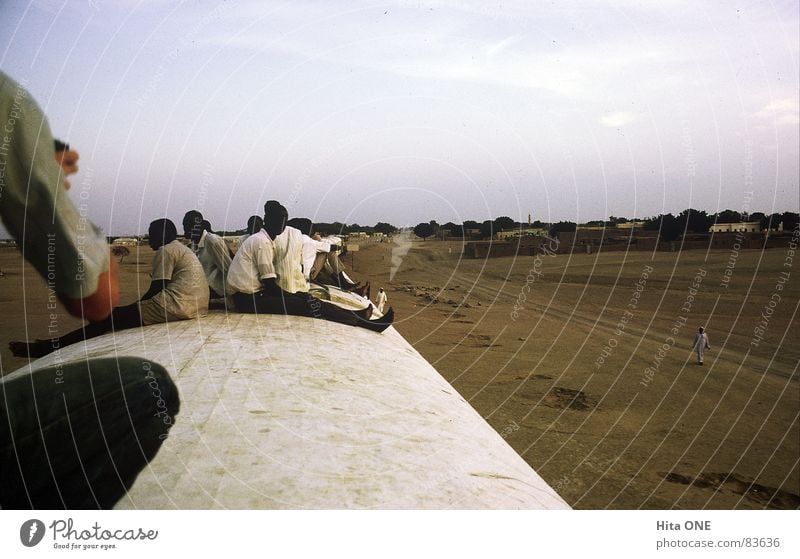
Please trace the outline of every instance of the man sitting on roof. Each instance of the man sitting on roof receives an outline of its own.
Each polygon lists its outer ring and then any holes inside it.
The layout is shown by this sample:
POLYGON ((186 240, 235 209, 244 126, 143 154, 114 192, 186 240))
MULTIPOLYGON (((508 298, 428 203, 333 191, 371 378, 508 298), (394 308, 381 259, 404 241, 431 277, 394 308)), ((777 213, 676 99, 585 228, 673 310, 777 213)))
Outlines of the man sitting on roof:
POLYGON ((347 310, 316 298, 307 293, 309 286, 302 272, 302 234, 297 229, 286 227, 287 215, 286 209, 276 201, 269 201, 265 205, 264 228, 247 239, 239 249, 233 260, 228 276, 228 292, 232 294, 237 308, 240 312, 283 314, 318 318, 349 325, 360 326, 380 333, 391 325, 394 313, 391 308, 384 316, 376 320, 368 320, 372 312, 372 307, 358 311, 347 310))
POLYGON ((191 210, 184 215, 183 222, 184 236, 191 241, 191 247, 201 264, 210 289, 210 299, 219 299, 225 297, 227 273, 231 263, 231 257, 226 244, 222 237, 211 232, 209 224, 207 229, 202 214, 196 210, 191 210))
POLYGON ((114 308, 110 316, 103 320, 92 322, 57 339, 39 340, 28 343, 16 341, 9 344, 12 353, 16 356, 42 357, 64 346, 102 335, 113 330, 119 330, 166 322, 185 320, 205 316, 208 310, 209 288, 199 261, 191 251, 177 240, 177 233, 174 223, 167 219, 158 219, 151 223, 149 229, 149 244, 156 252, 153 260, 151 286, 140 300, 129 305, 114 308))
POLYGON ((317 232, 312 234, 313 224, 309 218, 293 218, 286 224, 301 231, 303 240, 302 263, 303 273, 307 280, 336 286, 349 291, 354 291, 365 297, 369 298, 369 288, 368 284, 358 289, 360 282, 355 282, 348 277, 338 256, 340 250, 339 239, 335 237, 322 238, 317 232))
POLYGON ((263 228, 263 221, 260 216, 254 215, 249 218, 247 222, 246 233, 239 238, 239 246, 250 236, 256 233, 263 228))

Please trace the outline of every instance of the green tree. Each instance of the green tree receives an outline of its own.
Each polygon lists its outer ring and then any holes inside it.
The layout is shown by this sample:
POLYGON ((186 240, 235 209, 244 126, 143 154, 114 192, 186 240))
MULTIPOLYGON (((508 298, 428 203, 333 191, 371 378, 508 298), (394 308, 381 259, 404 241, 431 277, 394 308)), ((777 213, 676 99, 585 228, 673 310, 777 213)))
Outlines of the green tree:
POLYGON ((388 235, 395 233, 398 229, 392 225, 388 223, 382 222, 378 222, 373 228, 375 232, 382 233, 388 235))
POLYGON ((709 217, 705 211, 697 210, 689 208, 680 213, 677 217, 680 227, 687 232, 698 233, 707 233, 713 222, 713 218, 709 217))
POLYGON ((494 222, 491 220, 485 220, 480 226, 481 238, 492 238, 494 234, 494 222))
POLYGON ((798 227, 799 219, 800 216, 795 212, 784 212, 781 217, 782 223, 783 221, 784 231, 792 231, 798 227))
POLYGON ((130 254, 130 250, 124 246, 113 246, 111 250, 112 255, 118 258, 118 262, 121 263, 123 262, 124 258, 130 254))
POLYGON ((566 221, 562 221, 552 225, 550 228, 549 233, 551 237, 558 237, 558 234, 562 232, 575 232, 577 228, 577 224, 573 222, 566 221))
POLYGON ((435 233, 435 227, 429 223, 423 223, 425 222, 417 224, 413 229, 414 234, 419 237, 423 239, 429 237, 435 233))
POLYGON ((742 217, 740 213, 732 210, 727 209, 716 214, 716 223, 739 223, 742 221, 742 217))
POLYGON ((670 242, 676 239, 682 234, 684 229, 682 221, 674 216, 670 213, 650 218, 646 221, 644 229, 649 230, 655 230, 659 231, 659 237, 662 242, 670 242))
POLYGON ((517 228, 518 224, 511 218, 507 216, 502 216, 494 219, 494 227, 495 231, 509 231, 517 228))

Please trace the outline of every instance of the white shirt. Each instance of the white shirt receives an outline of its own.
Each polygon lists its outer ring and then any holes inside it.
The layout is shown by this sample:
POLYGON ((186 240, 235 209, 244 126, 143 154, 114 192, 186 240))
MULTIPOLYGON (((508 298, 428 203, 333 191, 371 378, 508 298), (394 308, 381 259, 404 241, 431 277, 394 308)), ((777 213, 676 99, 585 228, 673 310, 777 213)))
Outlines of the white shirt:
POLYGON ((324 241, 319 241, 308 236, 309 235, 302 234, 303 243, 302 256, 302 263, 303 275, 307 281, 310 277, 310 273, 316 258, 316 255, 321 252, 326 253, 330 252, 331 244, 324 241))
POLYGON ((287 226, 282 233, 273 240, 274 246, 274 262, 278 285, 285 291, 289 293, 308 292, 309 284, 303 273, 303 235, 298 229, 287 226))
POLYGON ((231 264, 231 258, 225 242, 220 236, 204 230, 196 246, 195 252, 202 266, 209 285, 218 295, 224 296, 226 291, 226 276, 231 264))
POLYGON ((64 189, 62 170, 56 161, 53 140, 46 117, 25 89, 0 71, 0 183, 0 215, 5 226, 17 242, 25 257, 58 293, 73 299, 83 299, 95 293, 100 275, 109 269, 109 248, 101 231, 79 213, 64 189))
POLYGON ((174 240, 157 250, 153 258, 152 273, 152 280, 170 280, 164 289, 153 296, 152 300, 162 306, 172 315, 187 319, 207 315, 209 295, 208 286, 202 266, 192 251, 178 240, 174 240))
POLYGON ((248 237, 240 247, 232 261, 227 276, 227 294, 241 293, 250 294, 256 293, 262 289, 261 280, 277 277, 274 264, 274 243, 263 229, 248 237))

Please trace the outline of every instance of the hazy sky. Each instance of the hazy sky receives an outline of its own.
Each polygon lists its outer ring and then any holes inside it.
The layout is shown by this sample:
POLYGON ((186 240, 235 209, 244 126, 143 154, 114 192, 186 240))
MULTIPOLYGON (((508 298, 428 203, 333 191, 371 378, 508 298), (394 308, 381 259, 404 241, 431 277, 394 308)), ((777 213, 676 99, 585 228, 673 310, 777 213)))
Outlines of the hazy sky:
POLYGON ((150 220, 164 215, 178 221, 187 209, 199 208, 217 229, 237 229, 270 198, 282 201, 293 215, 325 221, 411 225, 423 220, 454 221, 510 216, 519 219, 587 221, 615 215, 642 217, 685 209, 773 211, 798 210, 798 27, 798 2, 571 1, 305 2, 129 0, 3 1, 0 8, 0 68, 27 87, 48 115, 54 134, 81 152, 81 172, 72 179, 71 197, 88 201, 92 220, 112 234, 144 232, 150 220))

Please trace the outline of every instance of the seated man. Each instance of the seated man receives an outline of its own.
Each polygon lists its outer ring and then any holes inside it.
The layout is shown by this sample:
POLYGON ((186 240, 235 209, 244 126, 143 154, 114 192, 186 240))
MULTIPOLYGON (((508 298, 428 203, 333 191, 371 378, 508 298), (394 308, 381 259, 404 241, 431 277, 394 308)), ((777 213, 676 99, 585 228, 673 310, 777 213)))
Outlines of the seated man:
POLYGON ((239 246, 250 236, 256 233, 263 228, 263 221, 261 217, 254 215, 249 218, 247 224, 246 230, 246 234, 242 235, 239 240, 239 246))
POLYGON ((184 215, 183 222, 184 236, 191 241, 191 247, 201 264, 210 289, 210 299, 225 298, 227 273, 231 263, 231 257, 226 244, 222 237, 211 232, 209 226, 206 230, 202 214, 196 210, 191 210, 184 215))
MULTIPOLYGON (((335 237, 321 238, 319 234, 312 234, 313 225, 310 219, 304 218, 293 218, 286 224, 301 231, 303 240, 303 273, 307 280, 336 286, 349 291, 355 291, 360 282, 353 282, 346 274, 338 256, 340 248, 337 243, 340 241, 335 237), (325 274, 320 275, 324 270, 325 274)), ((368 285, 357 291, 362 296, 368 297, 368 285)))
POLYGON ((175 225, 169 219, 158 219, 151 223, 149 229, 149 245, 156 252, 153 261, 151 286, 139 301, 126 306, 114 308, 110 316, 104 320, 92 322, 57 339, 31 342, 10 342, 10 349, 15 356, 41 357, 55 351, 61 347, 102 335, 110 331, 126 329, 152 324, 196 318, 208 314, 209 289, 200 263, 191 250, 178 241, 175 225))
POLYGON ((302 273, 302 236, 298 230, 286 227, 287 215, 286 209, 275 201, 265 203, 264 228, 247 239, 235 256, 228 275, 228 288, 240 312, 284 314, 320 318, 334 322, 363 327, 380 333, 391 325, 394 313, 391 308, 381 319, 369 320, 372 310, 371 306, 361 311, 350 311, 314 297, 307 293, 308 285, 302 273))

